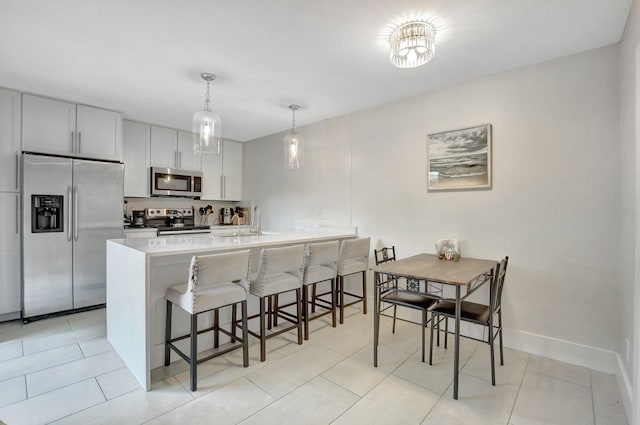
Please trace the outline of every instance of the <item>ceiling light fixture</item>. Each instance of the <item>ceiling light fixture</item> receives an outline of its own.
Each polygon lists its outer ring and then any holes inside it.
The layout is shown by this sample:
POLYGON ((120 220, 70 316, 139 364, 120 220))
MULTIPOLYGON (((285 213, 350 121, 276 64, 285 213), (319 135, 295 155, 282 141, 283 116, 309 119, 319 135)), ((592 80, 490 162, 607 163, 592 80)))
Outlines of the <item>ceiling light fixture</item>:
POLYGON ((398 26, 391 34, 389 38, 390 50, 390 62, 395 66, 399 68, 414 68, 425 64, 431 60, 435 53, 435 27, 426 21, 411 21, 398 26))
POLYGON ((287 168, 296 169, 300 167, 302 162, 303 146, 304 138, 296 132, 295 123, 295 112, 300 109, 300 105, 292 104, 288 106, 293 115, 292 124, 292 131, 285 136, 283 140, 284 144, 285 162, 285 167, 287 168))
POLYGON ((202 73, 201 78, 206 81, 207 87, 205 96, 204 109, 196 113, 193 118, 193 124, 192 128, 193 136, 193 148, 196 155, 221 155, 221 120, 219 115, 211 111, 210 104, 211 100, 210 91, 210 83, 215 80, 216 76, 210 73, 202 73))

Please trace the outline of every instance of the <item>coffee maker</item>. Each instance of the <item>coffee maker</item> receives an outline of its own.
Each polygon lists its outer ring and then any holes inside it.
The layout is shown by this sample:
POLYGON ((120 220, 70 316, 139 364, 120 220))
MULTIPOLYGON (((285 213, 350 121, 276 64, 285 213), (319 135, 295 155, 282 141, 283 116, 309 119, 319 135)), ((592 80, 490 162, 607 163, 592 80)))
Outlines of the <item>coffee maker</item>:
POLYGON ((132 213, 132 219, 131 226, 134 227, 146 227, 145 211, 143 210, 133 210, 132 213))

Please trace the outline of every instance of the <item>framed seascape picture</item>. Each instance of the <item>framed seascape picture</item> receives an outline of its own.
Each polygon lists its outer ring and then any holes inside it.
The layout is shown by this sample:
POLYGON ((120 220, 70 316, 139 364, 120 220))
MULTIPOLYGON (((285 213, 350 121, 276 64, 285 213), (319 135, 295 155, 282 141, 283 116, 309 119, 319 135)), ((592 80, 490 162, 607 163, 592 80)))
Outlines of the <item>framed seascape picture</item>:
POLYGON ((427 149, 427 187, 428 191, 445 190, 476 189, 486 189, 491 188, 492 180, 491 167, 492 163, 491 156, 491 123, 472 127, 432 134, 428 134, 427 149))

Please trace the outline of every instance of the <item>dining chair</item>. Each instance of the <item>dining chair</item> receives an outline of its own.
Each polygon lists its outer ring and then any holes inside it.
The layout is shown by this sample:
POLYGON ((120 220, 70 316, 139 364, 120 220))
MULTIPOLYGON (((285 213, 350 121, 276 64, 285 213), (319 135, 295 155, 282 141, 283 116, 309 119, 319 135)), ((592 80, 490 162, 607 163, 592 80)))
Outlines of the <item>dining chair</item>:
MULTIPOLYGON (((461 321, 479 325, 487 328, 487 339, 482 339, 476 338, 469 335, 460 335, 460 336, 486 343, 490 346, 491 364, 491 371, 492 385, 495 386, 495 365, 494 342, 497 335, 499 340, 500 358, 500 364, 504 366, 503 353, 502 318, 501 300, 509 257, 507 256, 502 260, 496 264, 490 284, 489 304, 488 305, 467 301, 461 301, 461 321), (497 316, 497 325, 493 322, 497 316)), ((441 316, 446 320, 451 318, 455 318, 455 303, 451 301, 441 301, 432 307, 430 311, 432 315, 431 322, 431 336, 433 339, 434 322, 439 322, 441 316)), ((433 341, 430 342, 429 364, 432 364, 433 341)), ((450 333, 447 329, 445 332, 450 333)))
MULTIPOLYGON (((414 293, 408 292, 407 288, 400 288, 398 279, 390 275, 379 273, 379 282, 374 282, 379 295, 378 315, 393 318, 392 333, 395 333, 396 319, 415 324, 420 325, 422 340, 422 362, 425 362, 425 328, 428 324, 428 309, 439 300, 437 298, 421 293, 414 293), (397 318, 397 308, 398 306, 420 311, 421 313, 421 321, 417 322, 407 319, 397 318), (384 312, 393 307, 393 316, 384 312), (382 303, 389 304, 383 308, 382 303)), ((396 261, 395 246, 391 247, 384 247, 378 250, 374 249, 374 256, 376 265, 396 261)), ((378 327, 375 332, 380 332, 378 327)), ((379 319, 377 322, 379 327, 379 319)))
POLYGON ((250 257, 250 250, 201 256, 193 256, 190 265, 188 282, 171 287, 166 292, 165 355, 164 363, 167 367, 170 363, 170 350, 173 350, 190 365, 190 391, 195 391, 197 387, 197 364, 201 363, 239 348, 243 347, 243 367, 249 366, 247 323, 247 300, 249 284, 248 280, 250 257), (198 335, 210 331, 214 331, 214 348, 218 348, 219 331, 231 337, 231 344, 223 349, 217 350, 212 354, 198 358, 197 339, 198 335), (231 322, 231 332, 219 326, 219 309, 231 305, 236 306, 241 303, 242 315, 242 338, 237 338, 235 322, 231 322), (190 333, 177 337, 171 337, 172 316, 173 304, 190 314, 190 333), (201 330, 197 330, 198 314, 214 311, 214 326, 201 330), (174 343, 190 337, 190 351, 189 355, 182 352, 174 343), (240 344, 235 343, 239 340, 240 344))

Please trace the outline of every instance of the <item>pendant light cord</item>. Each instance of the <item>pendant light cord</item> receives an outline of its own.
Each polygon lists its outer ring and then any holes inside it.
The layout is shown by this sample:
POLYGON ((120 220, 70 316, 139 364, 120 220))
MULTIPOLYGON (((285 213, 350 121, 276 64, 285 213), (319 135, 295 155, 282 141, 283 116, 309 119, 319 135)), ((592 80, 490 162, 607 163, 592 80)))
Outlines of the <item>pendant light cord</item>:
POLYGON ((210 106, 210 81, 207 80, 207 88, 205 96, 205 101, 204 110, 209 111, 211 111, 210 106))
POLYGON ((293 131, 291 132, 295 133, 295 109, 292 109, 293 116, 292 121, 292 127, 293 131))

